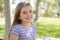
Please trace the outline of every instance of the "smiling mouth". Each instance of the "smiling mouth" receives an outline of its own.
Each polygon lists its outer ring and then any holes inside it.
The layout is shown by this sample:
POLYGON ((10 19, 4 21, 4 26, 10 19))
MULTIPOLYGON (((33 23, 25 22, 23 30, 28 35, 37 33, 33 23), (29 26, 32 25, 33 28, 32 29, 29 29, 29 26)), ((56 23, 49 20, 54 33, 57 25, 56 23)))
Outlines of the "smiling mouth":
POLYGON ((26 18, 27 20, 31 20, 32 18, 31 16, 30 18, 26 18))

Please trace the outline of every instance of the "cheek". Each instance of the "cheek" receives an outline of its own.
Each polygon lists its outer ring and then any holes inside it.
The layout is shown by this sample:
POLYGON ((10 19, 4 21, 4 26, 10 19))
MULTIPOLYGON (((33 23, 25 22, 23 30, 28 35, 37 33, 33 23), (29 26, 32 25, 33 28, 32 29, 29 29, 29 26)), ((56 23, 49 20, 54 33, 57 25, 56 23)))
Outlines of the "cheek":
POLYGON ((21 19, 24 19, 25 17, 26 16, 21 16, 21 19))
POLYGON ((24 15, 20 15, 20 19, 23 20, 27 17, 24 15))
POLYGON ((32 19, 33 17, 33 12, 31 15, 32 19))

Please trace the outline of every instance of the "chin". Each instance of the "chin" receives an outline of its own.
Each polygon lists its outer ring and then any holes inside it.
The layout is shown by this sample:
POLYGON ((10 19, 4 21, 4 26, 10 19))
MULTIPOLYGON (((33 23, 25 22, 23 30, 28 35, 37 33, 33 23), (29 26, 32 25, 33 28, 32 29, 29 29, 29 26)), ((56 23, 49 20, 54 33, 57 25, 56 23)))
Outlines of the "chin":
POLYGON ((33 22, 29 20, 28 22, 27 20, 28 23, 33 22))

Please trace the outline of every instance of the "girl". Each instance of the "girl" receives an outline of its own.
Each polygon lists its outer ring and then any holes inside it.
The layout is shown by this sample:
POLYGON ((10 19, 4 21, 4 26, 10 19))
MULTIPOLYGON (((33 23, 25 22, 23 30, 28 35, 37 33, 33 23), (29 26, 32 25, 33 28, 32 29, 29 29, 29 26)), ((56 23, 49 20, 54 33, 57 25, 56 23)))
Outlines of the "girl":
POLYGON ((22 2, 18 4, 16 8, 14 19, 12 26, 12 28, 10 30, 8 40, 35 40, 36 36, 36 25, 31 22, 32 20, 33 15, 32 8, 30 4, 31 3, 29 3, 22 2))

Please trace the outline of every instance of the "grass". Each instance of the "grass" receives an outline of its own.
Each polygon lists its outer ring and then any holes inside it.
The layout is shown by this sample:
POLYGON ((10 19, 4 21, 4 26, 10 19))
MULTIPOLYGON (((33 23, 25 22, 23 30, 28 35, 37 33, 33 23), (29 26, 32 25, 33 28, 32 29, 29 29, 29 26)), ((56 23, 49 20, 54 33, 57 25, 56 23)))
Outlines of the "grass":
POLYGON ((0 24, 0 38, 3 38, 5 30, 4 32, 4 25, 2 24, 0 24))
POLYGON ((36 20, 37 30, 37 38, 44 36, 55 37, 56 37, 60 38, 60 19, 58 18, 40 18, 37 22, 36 20))
MULTIPOLYGON (((45 18, 41 17, 35 22, 37 26, 37 38, 39 38, 43 36, 56 37, 60 38, 60 18, 49 18, 43 17, 45 18)), ((1 24, 0 27, 0 38, 4 36, 4 24, 1 24)))

